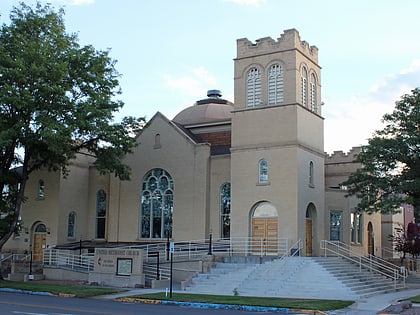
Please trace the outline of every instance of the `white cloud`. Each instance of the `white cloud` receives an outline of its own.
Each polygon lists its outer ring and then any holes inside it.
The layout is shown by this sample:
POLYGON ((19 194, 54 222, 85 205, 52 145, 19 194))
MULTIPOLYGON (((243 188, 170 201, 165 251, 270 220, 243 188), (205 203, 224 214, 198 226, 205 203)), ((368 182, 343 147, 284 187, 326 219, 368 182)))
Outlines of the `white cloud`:
POLYGON ((265 0, 224 0, 226 1, 241 5, 246 5, 259 6, 265 3, 265 0))
POLYGON ((373 86, 365 95, 359 96, 354 96, 348 100, 344 100, 341 104, 333 103, 324 109, 325 123, 325 151, 329 153, 339 150, 348 151, 351 147, 361 145, 367 144, 367 140, 373 135, 374 131, 383 128, 381 121, 383 114, 393 112, 396 101, 400 100, 402 95, 410 93, 412 89, 416 88, 420 81, 420 60, 414 60, 408 68, 402 70, 397 74, 393 74, 388 76, 380 83, 373 86))
POLYGON ((211 76, 205 68, 200 66, 195 68, 191 69, 191 74, 185 76, 179 77, 175 77, 169 74, 165 74, 163 77, 165 82, 165 85, 171 89, 176 89, 179 94, 186 94, 189 96, 201 98, 205 96, 208 89, 216 84, 216 80, 215 77, 211 76))

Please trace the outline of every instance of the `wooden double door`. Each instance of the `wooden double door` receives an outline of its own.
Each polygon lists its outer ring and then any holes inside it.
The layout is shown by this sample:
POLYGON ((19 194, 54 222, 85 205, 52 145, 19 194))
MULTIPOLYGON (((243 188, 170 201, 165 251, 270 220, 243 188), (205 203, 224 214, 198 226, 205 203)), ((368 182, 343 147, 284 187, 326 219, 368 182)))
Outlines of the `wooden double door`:
POLYGON ((267 218, 252 218, 252 253, 256 255, 273 255, 277 254, 278 250, 278 217, 271 217, 267 218))

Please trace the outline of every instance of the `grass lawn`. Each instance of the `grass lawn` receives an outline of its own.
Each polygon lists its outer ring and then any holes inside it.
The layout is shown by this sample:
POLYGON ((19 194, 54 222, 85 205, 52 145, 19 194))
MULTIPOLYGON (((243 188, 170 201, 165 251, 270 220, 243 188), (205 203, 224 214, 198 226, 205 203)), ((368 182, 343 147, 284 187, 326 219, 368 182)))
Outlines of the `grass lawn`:
POLYGON ((411 301, 413 303, 420 303, 420 295, 416 296, 404 299, 404 300, 411 301))
MULTIPOLYGON (((172 299, 173 301, 192 302, 207 303, 226 304, 243 305, 260 306, 299 309, 318 310, 322 311, 344 308, 354 303, 353 301, 335 300, 323 300, 307 299, 285 298, 254 297, 240 296, 225 296, 213 295, 191 294, 184 294, 174 293, 172 299)), ((170 300, 163 292, 161 293, 148 294, 131 296, 131 298, 144 299, 170 300)))
MULTIPOLYGON (((352 304, 354 301, 332 300, 298 299, 294 298, 275 298, 257 297, 235 296, 202 295, 198 294, 190 294, 174 293, 172 300, 176 301, 208 303, 245 305, 274 307, 285 308, 303 309, 318 310, 323 311, 344 308, 352 304)), ((0 288, 8 288, 32 291, 41 292, 47 292, 58 295, 64 294, 76 297, 90 297, 99 295, 103 295, 127 291, 122 289, 105 288, 77 285, 62 285, 41 283, 36 281, 20 282, 14 281, 0 280, 0 288)), ((130 298, 141 299, 146 299, 169 300, 169 297, 166 297, 164 292, 159 293, 129 296, 130 298)))
POLYGON ((22 282, 14 281, 0 280, 0 288, 7 288, 25 290, 37 292, 47 292, 58 295, 63 294, 81 298, 86 297, 90 297, 99 295, 103 295, 121 292, 127 291, 125 290, 109 288, 105 288, 86 286, 61 285, 55 284, 48 284, 42 283, 35 281, 22 282))

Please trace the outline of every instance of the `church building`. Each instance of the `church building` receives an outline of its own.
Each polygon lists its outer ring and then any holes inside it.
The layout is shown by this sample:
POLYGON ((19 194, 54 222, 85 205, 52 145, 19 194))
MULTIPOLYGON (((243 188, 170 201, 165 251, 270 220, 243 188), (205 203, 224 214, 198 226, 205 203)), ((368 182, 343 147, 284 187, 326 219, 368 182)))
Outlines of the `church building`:
POLYGON ((88 242, 93 246, 111 246, 171 241, 214 239, 246 239, 245 245, 251 250, 255 244, 264 242, 268 254, 275 253, 280 240, 285 240, 290 248, 298 242, 302 243, 302 256, 321 255, 320 242, 324 240, 340 241, 359 249, 362 254, 370 253, 380 255, 379 249, 385 237, 381 235, 381 216, 354 212, 357 199, 345 197, 346 189, 340 185, 358 166, 353 161, 360 148, 355 148, 348 153, 338 152, 328 156, 324 151, 324 119, 322 115, 321 80, 321 68, 318 62, 318 48, 302 41, 297 30, 289 28, 276 40, 266 37, 253 42, 245 38, 237 40, 237 54, 234 60, 234 102, 225 100, 219 90, 209 90, 207 96, 177 114, 172 120, 157 111, 137 137, 138 145, 133 153, 126 156, 124 162, 131 167, 131 180, 121 181, 112 175, 99 175, 90 157, 81 155, 71 163, 69 176, 65 179, 60 173, 43 170, 31 174, 21 215, 22 230, 6 243, 4 250, 18 252, 33 251, 35 257, 42 254, 45 248, 88 242))

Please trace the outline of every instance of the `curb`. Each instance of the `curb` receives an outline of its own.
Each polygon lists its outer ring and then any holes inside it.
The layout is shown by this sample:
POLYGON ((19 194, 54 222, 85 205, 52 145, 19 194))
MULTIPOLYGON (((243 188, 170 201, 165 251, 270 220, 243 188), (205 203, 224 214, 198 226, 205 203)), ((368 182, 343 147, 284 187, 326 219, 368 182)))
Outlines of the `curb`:
POLYGON ((28 294, 33 295, 38 295, 51 296, 54 295, 48 292, 39 291, 33 291, 17 289, 7 288, 0 288, 0 292, 18 293, 28 294))
POLYGON ((306 310, 286 308, 271 307, 255 306, 241 305, 227 304, 209 303, 187 302, 183 302, 168 300, 141 299, 135 298, 125 297, 116 299, 118 301, 135 303, 154 304, 171 305, 187 307, 196 308, 216 309, 233 310, 237 310, 253 312, 280 312, 288 314, 301 314, 324 315, 328 314, 320 311, 312 310, 306 310))

